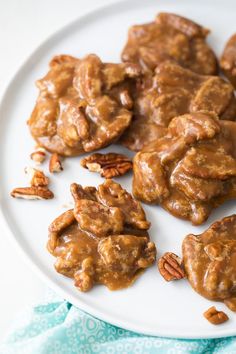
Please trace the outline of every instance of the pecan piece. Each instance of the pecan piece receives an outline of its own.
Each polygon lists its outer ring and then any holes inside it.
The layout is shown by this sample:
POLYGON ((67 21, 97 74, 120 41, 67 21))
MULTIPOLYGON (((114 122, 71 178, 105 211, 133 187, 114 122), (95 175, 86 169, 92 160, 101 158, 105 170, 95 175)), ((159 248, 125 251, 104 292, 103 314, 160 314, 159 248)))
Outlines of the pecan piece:
POLYGON ((46 153, 44 148, 39 148, 37 149, 31 153, 30 158, 37 164, 42 164, 44 161, 46 157, 46 153))
POLYGON ((179 257, 175 254, 171 252, 167 252, 159 259, 158 263, 158 267, 159 271, 163 278, 167 281, 177 280, 181 279, 185 277, 185 273, 182 267, 182 261, 180 257, 179 257))
POLYGON ((124 90, 120 92, 120 101, 122 105, 126 108, 130 110, 133 106, 133 102, 132 98, 131 98, 129 93, 128 90, 124 90))
POLYGON ((89 171, 95 172, 99 172, 101 176, 107 178, 111 178, 123 175, 131 169, 132 169, 132 162, 129 158, 124 155, 115 153, 108 153, 106 154, 96 153, 82 159, 80 163, 82 167, 89 169, 89 171))
POLYGON ((227 299, 226 300, 225 298, 224 303, 231 311, 236 312, 236 297, 232 297, 227 299))
POLYGON ((55 196, 54 195, 48 188, 44 187, 38 187, 32 186, 30 187, 16 188, 11 192, 11 196, 15 198, 21 198, 30 200, 30 199, 34 200, 38 199, 42 200, 43 199, 51 199, 55 196))
POLYGON ((60 157, 57 153, 53 153, 50 159, 49 166, 49 170, 51 173, 60 172, 64 169, 63 168, 60 157))
POLYGON ((28 168, 25 168, 25 173, 29 176, 30 180, 30 185, 33 187, 44 187, 48 185, 49 183, 49 178, 45 176, 44 172, 30 167, 26 167, 28 168))
POLYGON ((228 319, 227 313, 226 315, 223 311, 219 311, 214 307, 216 306, 213 306, 208 309, 208 310, 203 313, 203 316, 211 323, 215 325, 221 324, 227 321, 228 321, 229 317, 228 319))
POLYGON ((81 270, 77 271, 74 275, 75 283, 74 283, 77 288, 79 288, 80 291, 85 292, 89 291, 93 286, 94 284, 94 272, 95 274, 93 263, 93 258, 91 257, 89 257, 84 259, 81 266, 81 270))

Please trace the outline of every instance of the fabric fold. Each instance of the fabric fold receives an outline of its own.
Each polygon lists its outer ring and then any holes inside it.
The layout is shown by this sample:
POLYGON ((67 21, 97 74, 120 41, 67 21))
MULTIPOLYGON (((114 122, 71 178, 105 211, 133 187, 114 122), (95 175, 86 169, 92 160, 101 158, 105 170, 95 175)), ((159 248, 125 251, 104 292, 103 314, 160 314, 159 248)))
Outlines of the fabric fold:
POLYGON ((156 337, 143 335, 119 328, 97 319, 73 306, 66 301, 53 301, 40 304, 25 312, 18 319, 10 332, 0 346, 0 354, 87 354, 100 353, 111 354, 119 353, 126 354, 130 353, 151 354, 157 353, 164 354, 204 354, 208 353, 221 354, 232 354, 236 353, 236 337, 196 340, 173 339, 156 337))

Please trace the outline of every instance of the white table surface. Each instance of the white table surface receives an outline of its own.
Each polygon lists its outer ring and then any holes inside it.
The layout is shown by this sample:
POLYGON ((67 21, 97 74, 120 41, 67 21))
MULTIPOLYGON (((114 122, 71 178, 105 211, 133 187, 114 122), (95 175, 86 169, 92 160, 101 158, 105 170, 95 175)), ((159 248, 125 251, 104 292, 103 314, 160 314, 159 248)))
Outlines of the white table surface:
MULTIPOLYGON (((0 64, 0 95, 2 95, 5 86, 18 67, 24 60, 41 42, 58 29, 83 14, 103 5, 111 2, 111 0, 43 0, 38 1, 32 0, 0 0, 0 47, 1 59, 0 64)), ((14 248, 9 240, 4 237, 4 233, 1 229, 1 219, 0 222, 0 277, 1 281, 0 292, 0 340, 13 321, 16 314, 22 310, 25 306, 32 305, 42 300, 46 292, 47 288, 37 276, 27 266, 14 248)))

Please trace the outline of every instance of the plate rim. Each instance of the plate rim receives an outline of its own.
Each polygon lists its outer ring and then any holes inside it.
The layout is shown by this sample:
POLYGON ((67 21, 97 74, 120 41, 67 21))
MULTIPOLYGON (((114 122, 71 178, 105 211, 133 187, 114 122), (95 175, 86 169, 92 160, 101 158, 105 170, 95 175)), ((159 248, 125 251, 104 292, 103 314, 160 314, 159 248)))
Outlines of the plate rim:
MULTIPOLYGON (((33 271, 45 284, 59 295, 65 300, 69 302, 76 307, 78 307, 78 303, 81 303, 79 309, 99 319, 112 325, 120 327, 126 330, 135 332, 139 334, 157 337, 162 337, 174 339, 204 339, 230 337, 231 336, 236 335, 236 329, 226 329, 218 330, 215 336, 212 332, 205 331, 204 335, 191 334, 183 335, 182 331, 178 331, 178 328, 170 334, 165 331, 160 329, 156 330, 141 330, 139 325, 132 324, 131 328, 127 322, 121 319, 115 320, 110 314, 105 314, 100 310, 98 310, 85 303, 75 296, 69 293, 56 283, 56 281, 35 263, 32 257, 20 243, 15 236, 15 232, 13 231, 8 219, 5 215, 2 199, 0 194, 0 222, 4 232, 16 251, 20 256, 22 260, 26 265, 30 266, 33 271)), ((3 121, 3 108, 12 88, 14 87, 14 83, 21 71, 25 69, 34 58, 41 51, 61 34, 69 30, 77 25, 83 27, 83 22, 85 22, 96 15, 101 16, 104 11, 110 11, 115 8, 133 3, 137 4, 136 0, 118 0, 102 6, 97 6, 91 10, 87 11, 82 15, 76 18, 54 31, 38 44, 32 52, 24 58, 9 77, 8 80, 1 90, 0 105, 0 121, 3 121)), ((148 0, 148 2, 154 2, 154 0, 148 0)), ((0 185, 0 192, 2 187, 0 185)))

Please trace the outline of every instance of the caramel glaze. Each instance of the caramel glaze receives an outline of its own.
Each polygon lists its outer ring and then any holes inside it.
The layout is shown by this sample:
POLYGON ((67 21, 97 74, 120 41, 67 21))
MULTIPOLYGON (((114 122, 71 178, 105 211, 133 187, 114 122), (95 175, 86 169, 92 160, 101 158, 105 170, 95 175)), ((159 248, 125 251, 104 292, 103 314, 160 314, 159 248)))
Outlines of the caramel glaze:
POLYGON ((58 240, 58 244, 53 253, 57 260, 55 264, 55 269, 62 274, 76 279, 76 273, 81 272, 85 260, 91 259, 91 266, 93 269, 92 283, 96 283, 103 284, 111 290, 118 290, 130 286, 145 268, 141 268, 142 257, 145 257, 145 247, 147 243, 147 238, 133 235, 115 235, 100 239, 94 237, 87 233, 83 232, 75 221, 72 225, 65 229, 58 240))

